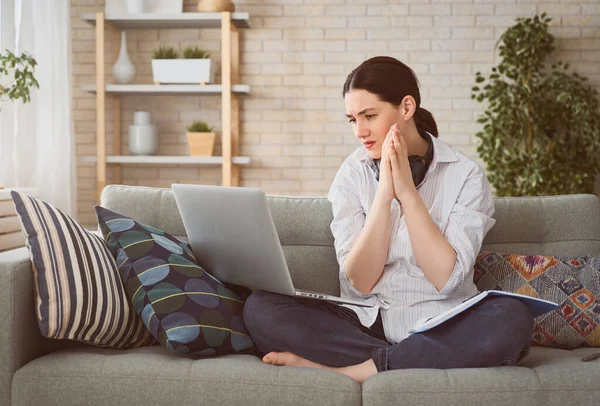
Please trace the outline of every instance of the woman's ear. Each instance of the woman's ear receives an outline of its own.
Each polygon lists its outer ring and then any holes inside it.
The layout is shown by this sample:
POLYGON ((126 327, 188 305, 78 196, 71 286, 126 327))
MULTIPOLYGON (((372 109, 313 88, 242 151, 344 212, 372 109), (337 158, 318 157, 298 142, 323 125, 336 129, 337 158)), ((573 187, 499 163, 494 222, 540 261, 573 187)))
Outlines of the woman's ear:
POLYGON ((416 101, 413 96, 407 95, 403 99, 400 105, 401 114, 404 121, 409 121, 414 115, 416 111, 417 107, 416 101))

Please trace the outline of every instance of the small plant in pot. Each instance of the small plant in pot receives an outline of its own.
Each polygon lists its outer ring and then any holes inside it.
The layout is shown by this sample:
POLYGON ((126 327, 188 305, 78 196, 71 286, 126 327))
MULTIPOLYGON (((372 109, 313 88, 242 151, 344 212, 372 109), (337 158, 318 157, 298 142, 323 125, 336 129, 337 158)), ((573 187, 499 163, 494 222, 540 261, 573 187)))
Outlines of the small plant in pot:
POLYGON ((193 121, 187 128, 187 138, 191 156, 212 156, 214 149, 216 135, 213 131, 214 127, 210 126, 204 121, 193 121))
POLYGON ((211 56, 210 52, 204 50, 196 46, 192 47, 193 46, 188 46, 190 47, 185 48, 183 53, 183 57, 186 59, 207 59, 211 56))
POLYGON ((211 69, 210 53, 196 46, 190 46, 184 49, 183 54, 183 59, 179 58, 179 54, 175 47, 160 47, 154 52, 152 61, 153 79, 156 84, 167 83, 190 84, 204 84, 213 82, 214 73, 211 69))
POLYGON ((171 77, 174 76, 173 71, 176 67, 176 61, 179 55, 176 49, 170 46, 162 46, 154 51, 152 58, 152 64, 153 80, 156 84, 169 83, 171 77))
POLYGON ((196 46, 189 46, 184 49, 183 53, 183 57, 186 61, 186 68, 189 67, 189 80, 193 83, 200 83, 202 84, 214 82, 214 69, 212 69, 211 53, 196 46))

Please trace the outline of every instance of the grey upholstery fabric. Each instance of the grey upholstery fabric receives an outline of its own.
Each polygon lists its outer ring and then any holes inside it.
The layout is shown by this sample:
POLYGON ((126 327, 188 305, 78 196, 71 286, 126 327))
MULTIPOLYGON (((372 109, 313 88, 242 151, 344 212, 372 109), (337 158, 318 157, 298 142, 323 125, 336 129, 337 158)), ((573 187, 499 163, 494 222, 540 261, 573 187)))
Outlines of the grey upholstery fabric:
POLYGON ((579 195, 558 196, 495 198, 496 218, 497 222, 485 238, 482 249, 523 254, 558 255, 569 255, 576 256, 600 254, 600 201, 596 195, 579 195))
MULTIPOLYGON (((519 366, 488 369, 426 370, 391 371, 372 376, 362 387, 343 375, 328 371, 299 368, 279 368, 263 365, 257 357, 239 355, 197 360, 168 355, 158 346, 126 351, 95 348, 48 340, 40 336, 34 311, 31 265, 26 247, 0 254, 0 328, 0 404, 9 406, 12 395, 12 405, 70 405, 237 404, 363 404, 367 405, 386 404, 536 405, 597 404, 600 397, 600 360, 584 363, 579 360, 580 356, 600 349, 582 349, 571 351, 534 347, 519 366)), ((520 253, 566 255, 600 255, 600 199, 592 194, 550 197, 496 198, 496 224, 484 241, 483 249, 520 253)), ((330 204, 325 197, 298 197, 268 196, 268 202, 296 287, 339 294, 337 275, 338 268, 329 227, 332 217, 330 204)), ((101 205, 185 239, 185 231, 170 189, 110 185, 102 191, 101 205)))
POLYGON ((376 375, 365 382, 363 388, 348 378, 335 372, 300 368, 275 368, 264 365, 256 356, 234 355, 216 358, 195 360, 171 355, 159 346, 130 350, 108 350, 81 346, 71 350, 56 352, 33 361, 17 371, 13 384, 13 405, 163 405, 167 404, 182 405, 208 404, 213 405, 264 405, 268 404, 329 405, 354 405, 363 404, 387 406, 391 404, 422 405, 473 405, 488 404, 541 405, 596 404, 600 395, 600 362, 583 363, 578 358, 596 349, 581 349, 570 351, 533 347, 530 354, 519 366, 481 369, 429 370, 425 369, 384 372, 376 375))
POLYGON ((31 362, 17 372, 13 384, 13 402, 15 406, 36 405, 58 406, 81 405, 128 405, 174 405, 181 406, 205 404, 230 406, 241 405, 361 405, 361 386, 345 376, 332 371, 301 368, 275 368, 262 363, 258 357, 247 355, 233 355, 198 360, 170 355, 160 345, 131 350, 118 350, 98 349, 84 346, 64 352, 56 352, 31 362))
POLYGON ((175 236, 181 236, 186 234, 174 197, 172 193, 171 189, 161 188, 155 188, 139 186, 109 185, 102 190, 100 198, 101 203, 100 205, 109 209, 129 216, 141 222, 158 228, 175 236))
POLYGON ((47 339, 41 335, 34 308, 33 274, 28 249, 23 247, 0 254, 0 318, 0 405, 9 405, 11 396, 11 385, 13 373, 31 360, 62 348, 74 346, 70 341, 60 341, 47 339))
POLYGON ((583 363, 578 357, 597 351, 599 349, 588 348, 569 351, 532 346, 530 354, 517 366, 490 368, 438 370, 422 369, 387 371, 369 378, 363 385, 363 404, 371 406, 387 406, 391 404, 439 406, 456 405, 509 405, 513 406, 572 405, 590 405, 599 403, 600 395, 600 362, 583 363))

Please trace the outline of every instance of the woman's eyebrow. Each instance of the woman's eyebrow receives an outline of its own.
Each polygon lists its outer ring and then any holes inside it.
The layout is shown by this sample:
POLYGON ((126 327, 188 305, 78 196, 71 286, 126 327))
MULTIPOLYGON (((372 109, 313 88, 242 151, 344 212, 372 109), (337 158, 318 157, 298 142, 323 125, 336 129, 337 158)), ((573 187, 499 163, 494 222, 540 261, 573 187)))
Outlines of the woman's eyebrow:
MULTIPOLYGON (((361 116, 359 115, 364 114, 369 111, 371 110, 375 110, 375 108, 368 108, 366 109, 365 109, 361 111, 356 115, 361 116)), ((347 119, 348 118, 352 118, 353 116, 350 114, 346 114, 347 119)))

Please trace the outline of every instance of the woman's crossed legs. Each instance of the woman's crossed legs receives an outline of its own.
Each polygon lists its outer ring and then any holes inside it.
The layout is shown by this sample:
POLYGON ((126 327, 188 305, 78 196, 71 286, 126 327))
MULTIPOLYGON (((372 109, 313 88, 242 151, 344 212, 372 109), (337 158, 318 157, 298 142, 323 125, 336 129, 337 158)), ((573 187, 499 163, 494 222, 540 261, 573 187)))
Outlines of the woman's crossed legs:
POLYGON ((414 334, 395 344, 390 344, 383 334, 380 315, 371 329, 362 326, 355 313, 350 309, 326 302, 307 299, 300 299, 272 293, 257 291, 248 297, 244 309, 244 322, 258 349, 266 354, 263 358, 264 363, 332 369, 345 374, 359 382, 378 372, 397 369, 416 368, 435 368, 440 369, 488 367, 517 364, 529 351, 534 324, 533 319, 528 309, 518 300, 506 297, 490 297, 443 324, 423 333, 414 334))

